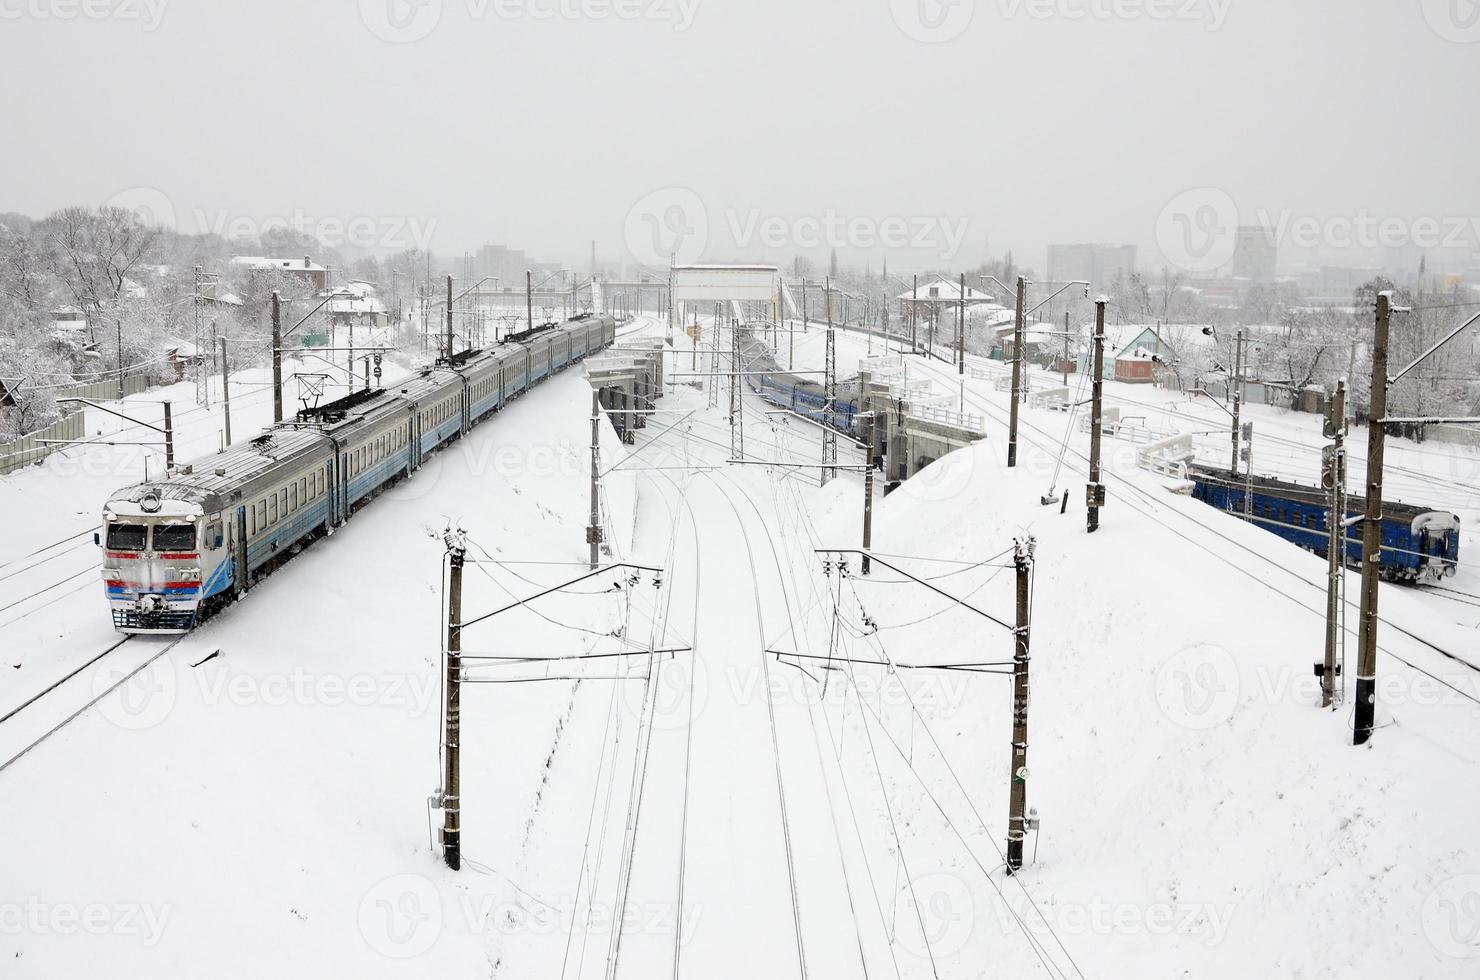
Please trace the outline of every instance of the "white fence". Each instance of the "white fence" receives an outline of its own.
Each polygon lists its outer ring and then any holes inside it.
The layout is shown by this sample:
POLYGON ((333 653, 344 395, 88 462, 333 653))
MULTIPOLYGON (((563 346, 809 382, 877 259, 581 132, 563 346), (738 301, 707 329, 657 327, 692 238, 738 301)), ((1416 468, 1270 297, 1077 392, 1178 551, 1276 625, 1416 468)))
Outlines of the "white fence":
POLYGON ((37 430, 12 443, 0 444, 0 476, 40 461, 52 453, 62 450, 65 446, 43 444, 50 440, 69 441, 81 440, 85 433, 84 412, 76 412, 43 429, 37 430))
POLYGON ((1162 475, 1186 480, 1187 476, 1187 466, 1195 457, 1196 453, 1191 433, 1171 436, 1149 444, 1137 451, 1137 466, 1162 475))
POLYGON ((984 432, 984 421, 982 416, 974 413, 963 413, 938 406, 910 404, 908 415, 912 418, 946 425, 974 432, 984 432))

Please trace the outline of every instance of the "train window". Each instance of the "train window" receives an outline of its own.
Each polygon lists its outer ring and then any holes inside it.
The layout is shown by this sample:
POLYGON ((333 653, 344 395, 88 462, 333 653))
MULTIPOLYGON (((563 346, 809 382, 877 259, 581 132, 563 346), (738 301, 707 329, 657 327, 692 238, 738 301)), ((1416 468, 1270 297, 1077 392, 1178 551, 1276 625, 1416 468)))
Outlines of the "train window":
POLYGON ((295 511, 298 506, 298 499, 297 482, 290 485, 289 492, 289 509, 295 511))
POLYGON ((301 502, 306 504, 309 499, 308 477, 300 478, 299 485, 299 498, 301 502))
POLYGON ((162 524, 154 526, 153 535, 153 550, 166 552, 187 551, 196 547, 196 527, 192 524, 162 524))
POLYGON ((277 497, 275 493, 268 501, 268 524, 275 523, 278 519, 278 512, 277 497))
POLYGON ((249 536, 254 536, 257 532, 256 509, 254 506, 248 509, 247 522, 249 536))
POLYGON ((287 489, 283 489, 279 494, 280 504, 280 511, 285 519, 289 512, 289 497, 287 489))
POLYGON ((218 549, 222 546, 223 540, 223 526, 221 521, 218 519, 213 521, 208 527, 207 536, 208 546, 214 549, 218 549))
POLYGON ((106 542, 106 547, 110 549, 125 550, 142 550, 145 546, 147 535, 147 526, 140 524, 131 524, 111 523, 108 527, 106 542))

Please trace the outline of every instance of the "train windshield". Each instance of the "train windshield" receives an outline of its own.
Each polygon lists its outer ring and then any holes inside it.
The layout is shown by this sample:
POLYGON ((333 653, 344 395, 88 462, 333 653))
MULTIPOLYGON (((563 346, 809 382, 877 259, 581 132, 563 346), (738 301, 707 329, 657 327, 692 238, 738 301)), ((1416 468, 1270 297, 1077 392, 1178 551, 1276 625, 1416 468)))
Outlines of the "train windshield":
POLYGON ((108 526, 106 542, 106 547, 110 549, 123 550, 140 550, 144 548, 147 536, 147 526, 140 524, 112 523, 108 526))
POLYGON ((193 524, 162 524, 155 526, 153 534, 153 546, 155 551, 187 551, 195 548, 196 529, 193 524))

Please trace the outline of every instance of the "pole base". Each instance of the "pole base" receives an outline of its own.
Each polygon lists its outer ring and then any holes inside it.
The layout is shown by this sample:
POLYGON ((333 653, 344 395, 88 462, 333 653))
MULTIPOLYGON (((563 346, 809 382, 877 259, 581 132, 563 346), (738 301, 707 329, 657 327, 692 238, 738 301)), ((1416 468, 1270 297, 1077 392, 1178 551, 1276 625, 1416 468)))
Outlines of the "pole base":
POLYGON ((1354 745, 1362 745, 1369 741, 1375 726, 1375 678, 1358 678, 1356 683, 1354 711, 1354 745))

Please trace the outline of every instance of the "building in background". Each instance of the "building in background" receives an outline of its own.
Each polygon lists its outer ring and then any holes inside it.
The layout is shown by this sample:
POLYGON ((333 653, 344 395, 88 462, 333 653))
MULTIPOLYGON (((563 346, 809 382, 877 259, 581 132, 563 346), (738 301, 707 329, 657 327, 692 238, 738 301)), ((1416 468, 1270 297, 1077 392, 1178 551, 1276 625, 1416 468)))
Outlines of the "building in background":
POLYGON ((276 271, 301 278, 316 291, 325 289, 328 278, 328 270, 323 266, 313 262, 309 256, 305 256, 300 259, 289 259, 254 256, 237 256, 230 259, 233 266, 261 272, 276 271))
POLYGON ((1231 278, 1258 283, 1272 283, 1276 280, 1277 244, 1274 230, 1264 225, 1244 225, 1238 227, 1235 240, 1235 249, 1229 273, 1231 278))
POLYGON ((1049 282, 1058 283, 1080 280, 1091 283, 1093 289, 1107 290, 1115 281, 1128 277, 1136 268, 1136 245, 1097 244, 1082 243, 1078 244, 1052 244, 1048 246, 1047 261, 1047 278, 1049 282))

